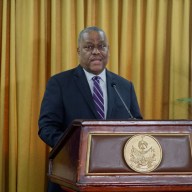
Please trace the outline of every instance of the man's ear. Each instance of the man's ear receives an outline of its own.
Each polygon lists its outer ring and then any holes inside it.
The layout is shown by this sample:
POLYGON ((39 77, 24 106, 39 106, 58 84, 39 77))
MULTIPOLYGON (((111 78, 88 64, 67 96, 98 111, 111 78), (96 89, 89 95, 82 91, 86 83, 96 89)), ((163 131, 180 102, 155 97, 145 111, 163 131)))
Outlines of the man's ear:
POLYGON ((80 54, 80 50, 78 46, 77 50, 78 56, 80 54))

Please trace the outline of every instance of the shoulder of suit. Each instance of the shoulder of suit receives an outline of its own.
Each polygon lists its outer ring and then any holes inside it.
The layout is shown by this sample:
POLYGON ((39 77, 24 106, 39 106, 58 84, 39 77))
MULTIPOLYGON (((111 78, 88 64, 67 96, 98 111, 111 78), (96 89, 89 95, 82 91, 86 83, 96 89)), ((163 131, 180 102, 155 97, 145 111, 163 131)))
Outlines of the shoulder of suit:
POLYGON ((111 80, 112 78, 113 80, 118 82, 119 83, 129 83, 130 85, 131 81, 127 79, 126 79, 121 76, 117 74, 107 70, 107 75, 110 76, 111 80))
POLYGON ((66 78, 74 74, 77 68, 78 67, 64 71, 61 72, 53 75, 53 76, 50 77, 50 79, 54 79, 54 78, 58 79, 62 78, 60 79, 66 78))

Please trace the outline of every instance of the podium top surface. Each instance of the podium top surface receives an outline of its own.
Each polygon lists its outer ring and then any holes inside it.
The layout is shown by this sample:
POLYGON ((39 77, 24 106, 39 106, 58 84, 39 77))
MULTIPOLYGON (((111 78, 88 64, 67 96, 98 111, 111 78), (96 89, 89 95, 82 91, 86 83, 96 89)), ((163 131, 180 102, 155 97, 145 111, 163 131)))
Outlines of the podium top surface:
POLYGON ((178 119, 180 120, 139 120, 135 119, 125 120, 95 120, 77 119, 72 122, 72 125, 80 125, 85 126, 98 124, 99 125, 109 125, 113 126, 120 125, 155 125, 159 124, 164 125, 192 125, 192 120, 178 119))

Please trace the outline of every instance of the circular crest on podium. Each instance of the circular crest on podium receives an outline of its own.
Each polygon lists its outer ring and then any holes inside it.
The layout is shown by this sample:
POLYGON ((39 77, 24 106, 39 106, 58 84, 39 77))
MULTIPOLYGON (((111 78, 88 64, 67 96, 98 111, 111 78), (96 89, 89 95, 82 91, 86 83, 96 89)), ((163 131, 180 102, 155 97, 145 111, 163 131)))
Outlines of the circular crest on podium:
POLYGON ((151 172, 155 170, 160 164, 162 159, 162 149, 160 144, 153 136, 145 134, 139 134, 131 137, 126 143, 124 149, 124 157, 126 162, 131 169, 137 172, 144 173, 151 172))

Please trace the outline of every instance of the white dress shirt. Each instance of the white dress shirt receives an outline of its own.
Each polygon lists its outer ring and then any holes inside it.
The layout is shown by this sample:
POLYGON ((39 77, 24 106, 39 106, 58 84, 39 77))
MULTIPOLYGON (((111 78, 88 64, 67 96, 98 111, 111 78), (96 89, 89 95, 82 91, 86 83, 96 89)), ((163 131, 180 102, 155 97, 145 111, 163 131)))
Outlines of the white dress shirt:
MULTIPOLYGON (((104 100, 104 108, 105 118, 106 120, 107 110, 107 88, 106 73, 106 69, 105 69, 98 75, 96 76, 99 76, 101 78, 100 83, 101 88, 103 92, 104 100)), ((93 95, 93 82, 92 78, 97 75, 88 72, 84 69, 83 69, 84 71, 89 85, 92 93, 93 95)))

